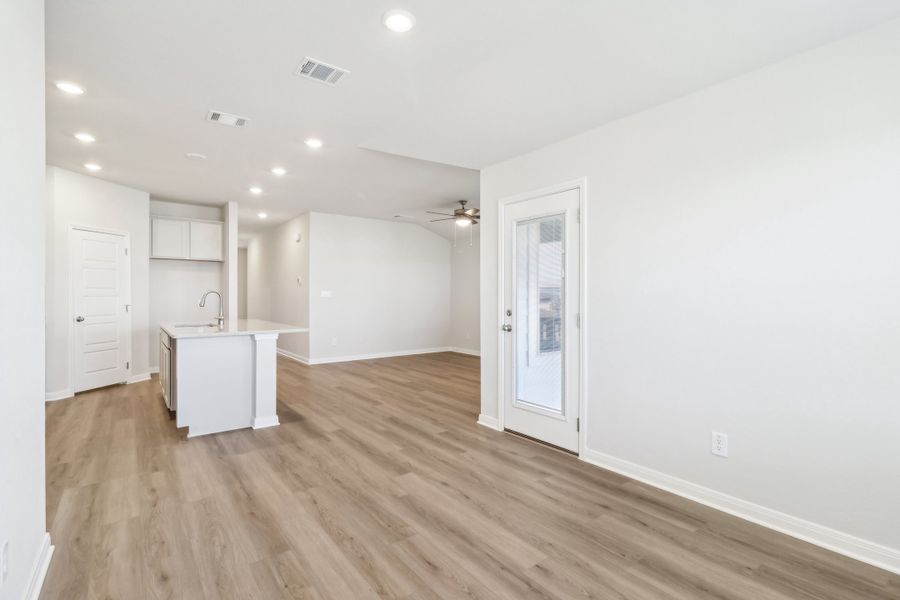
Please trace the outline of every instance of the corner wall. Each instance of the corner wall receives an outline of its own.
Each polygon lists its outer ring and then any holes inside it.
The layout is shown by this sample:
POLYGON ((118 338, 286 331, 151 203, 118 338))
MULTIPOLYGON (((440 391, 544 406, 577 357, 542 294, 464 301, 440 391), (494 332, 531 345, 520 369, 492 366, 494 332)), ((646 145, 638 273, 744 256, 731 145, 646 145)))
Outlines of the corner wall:
POLYGON ((377 356, 410 353, 446 348, 450 324, 450 242, 434 233, 414 224, 320 213, 310 213, 310 357, 318 363, 377 356))
POLYGON ((3 41, 3 51, 0 55, 0 70, 3 74, 3 90, 0 94, 0 111, 9 117, 0 126, 0 250, 5 260, 0 261, 0 279, 5 283, 0 298, 0 312, 3 316, 4 343, 0 345, 0 512, 0 544, 8 543, 8 576, 0 591, 2 600, 36 599, 52 553, 45 520, 44 304, 45 232, 46 206, 45 153, 44 3, 31 0, 4 0, 0 5, 0 37, 3 41))
MULTIPOLYGON (((287 222, 271 228, 255 236, 247 247, 247 316, 305 327, 309 326, 309 214, 303 214, 287 222)), ((278 339, 278 348, 297 359, 309 361, 309 334, 281 334, 278 339)))
POLYGON ((587 389, 586 458, 723 506, 729 503, 746 516, 756 510, 762 522, 900 572, 900 528, 895 526, 900 499, 898 415, 900 340, 900 110, 900 20, 888 24, 488 168, 482 172, 482 413, 497 418, 497 202, 503 198, 587 176, 587 305, 584 309, 587 389), (725 460, 709 454, 711 429, 730 435, 731 457, 725 460))
POLYGON ((480 293, 480 240, 477 234, 470 245, 468 236, 463 235, 454 248, 451 244, 451 293, 450 306, 451 322, 448 335, 449 345, 453 350, 472 354, 480 354, 480 293))

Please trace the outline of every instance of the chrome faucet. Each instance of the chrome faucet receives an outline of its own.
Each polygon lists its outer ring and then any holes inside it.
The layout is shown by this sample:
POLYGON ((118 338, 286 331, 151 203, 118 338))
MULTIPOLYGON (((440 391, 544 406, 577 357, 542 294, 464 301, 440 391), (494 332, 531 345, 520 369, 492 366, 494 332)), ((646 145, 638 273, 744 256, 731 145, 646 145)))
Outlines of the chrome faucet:
POLYGON ((205 307, 206 299, 209 294, 214 294, 218 296, 219 302, 219 310, 218 315, 216 318, 217 323, 220 328, 224 326, 223 302, 221 294, 217 291, 213 290, 207 290, 202 296, 200 300, 199 305, 201 308, 205 307))

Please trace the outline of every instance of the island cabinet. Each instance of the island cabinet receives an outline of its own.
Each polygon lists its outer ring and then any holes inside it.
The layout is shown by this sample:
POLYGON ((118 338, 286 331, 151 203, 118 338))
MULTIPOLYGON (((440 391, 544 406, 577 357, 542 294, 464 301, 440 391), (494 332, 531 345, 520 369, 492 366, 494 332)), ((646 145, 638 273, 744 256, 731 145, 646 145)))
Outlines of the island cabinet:
POLYGON ((223 223, 218 221, 209 221, 161 216, 153 216, 151 220, 151 258, 164 259, 223 261, 223 223))
POLYGON ((276 344, 280 334, 307 333, 308 328, 251 319, 227 322, 222 326, 206 323, 184 324, 161 323, 160 336, 160 382, 167 407, 175 412, 176 427, 187 427, 187 437, 191 437, 249 427, 257 429, 279 425, 276 407, 276 344))
POLYGON ((159 381, 161 386, 164 400, 167 408, 171 411, 175 411, 177 407, 175 395, 177 388, 174 382, 175 378, 175 362, 173 356, 174 345, 173 341, 167 333, 161 330, 160 335, 159 381))

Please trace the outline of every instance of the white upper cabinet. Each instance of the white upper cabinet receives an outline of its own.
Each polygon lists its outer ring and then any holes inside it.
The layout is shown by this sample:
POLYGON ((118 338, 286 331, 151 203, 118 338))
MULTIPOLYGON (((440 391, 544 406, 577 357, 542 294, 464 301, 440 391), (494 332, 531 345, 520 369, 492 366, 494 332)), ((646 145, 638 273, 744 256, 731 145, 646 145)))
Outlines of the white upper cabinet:
POLYGON ((220 261, 223 259, 222 252, 222 223, 212 222, 190 221, 190 258, 197 260, 207 260, 220 261))
POLYGON ((223 222, 205 221, 156 216, 151 218, 151 258, 218 261, 223 261, 223 222))
POLYGON ((185 220, 159 217, 153 217, 152 222, 152 241, 151 256, 157 258, 184 258, 189 257, 190 245, 190 222, 185 220))

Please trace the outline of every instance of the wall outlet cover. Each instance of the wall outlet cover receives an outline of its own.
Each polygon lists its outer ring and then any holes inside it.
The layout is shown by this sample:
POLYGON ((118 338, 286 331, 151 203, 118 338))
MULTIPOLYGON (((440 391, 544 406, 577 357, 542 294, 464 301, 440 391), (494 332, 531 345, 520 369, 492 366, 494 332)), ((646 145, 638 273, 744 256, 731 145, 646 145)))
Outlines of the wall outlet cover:
POLYGON ((728 457, 728 435, 724 433, 712 431, 711 434, 711 454, 722 457, 728 457))

